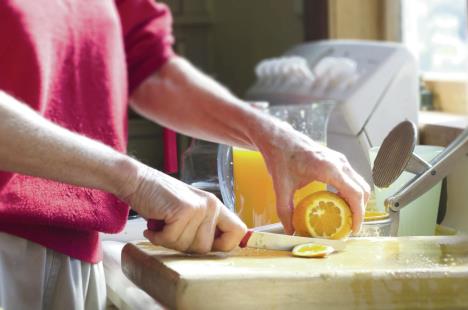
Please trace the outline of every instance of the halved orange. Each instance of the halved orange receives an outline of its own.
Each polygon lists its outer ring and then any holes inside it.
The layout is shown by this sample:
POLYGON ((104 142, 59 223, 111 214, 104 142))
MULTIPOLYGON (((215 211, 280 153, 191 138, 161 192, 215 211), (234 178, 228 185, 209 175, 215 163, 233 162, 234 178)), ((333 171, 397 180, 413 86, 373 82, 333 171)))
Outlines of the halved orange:
POLYGON ((330 246, 313 243, 308 243, 304 244, 298 245, 293 248, 292 253, 295 256, 301 257, 320 258, 325 257, 334 252, 334 248, 330 246))
POLYGON ((304 198, 296 207, 293 214, 293 223, 296 233, 302 236, 309 236, 334 239, 341 239, 346 237, 351 233, 352 217, 350 209, 347 203, 340 197, 334 193, 326 191, 318 191, 304 198))

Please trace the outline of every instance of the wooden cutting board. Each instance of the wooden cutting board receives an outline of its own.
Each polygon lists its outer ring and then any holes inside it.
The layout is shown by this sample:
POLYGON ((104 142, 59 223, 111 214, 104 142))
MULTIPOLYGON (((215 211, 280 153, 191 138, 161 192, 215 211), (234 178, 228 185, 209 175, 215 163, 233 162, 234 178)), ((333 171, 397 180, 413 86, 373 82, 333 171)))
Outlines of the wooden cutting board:
POLYGON ((202 256, 185 254, 152 245, 147 242, 127 243, 122 252, 122 267, 125 274, 136 284, 160 302, 171 308, 186 309, 319 309, 329 308, 350 309, 401 309, 432 308, 443 309, 468 309, 468 236, 463 236, 439 237, 410 237, 353 239, 348 241, 345 251, 333 254, 323 259, 294 258, 288 252, 248 249, 238 249, 229 254, 217 253, 202 256))

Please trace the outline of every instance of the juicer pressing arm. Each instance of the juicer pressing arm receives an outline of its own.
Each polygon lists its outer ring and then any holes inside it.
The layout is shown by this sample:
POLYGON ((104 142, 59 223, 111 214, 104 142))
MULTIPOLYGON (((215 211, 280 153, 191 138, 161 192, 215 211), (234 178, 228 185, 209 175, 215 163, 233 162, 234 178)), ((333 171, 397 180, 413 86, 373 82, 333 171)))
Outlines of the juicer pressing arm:
POLYGON ((390 214, 392 222, 391 235, 396 236, 398 232, 399 222, 399 211, 413 201, 429 190, 436 184, 449 174, 459 161, 464 158, 468 158, 468 127, 446 148, 432 160, 428 163, 414 154, 413 152, 417 137, 415 125, 407 120, 398 125, 388 134, 380 148, 374 163, 373 174, 374 183, 380 187, 386 187, 396 180, 403 171, 413 172, 416 175, 404 185, 394 194, 386 199, 384 203, 390 214))

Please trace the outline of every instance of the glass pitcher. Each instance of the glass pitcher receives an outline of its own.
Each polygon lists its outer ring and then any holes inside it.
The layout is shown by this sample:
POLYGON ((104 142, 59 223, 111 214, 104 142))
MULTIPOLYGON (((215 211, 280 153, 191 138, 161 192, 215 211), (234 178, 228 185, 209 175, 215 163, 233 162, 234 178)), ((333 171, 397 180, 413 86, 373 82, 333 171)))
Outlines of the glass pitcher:
POLYGON ((182 159, 181 175, 180 176, 182 181, 195 187, 212 193, 221 198, 219 190, 219 186, 216 161, 217 161, 218 144, 203 140, 193 138, 191 144, 183 154, 182 159))
MULTIPOLYGON (((222 145, 219 147, 217 159, 219 186, 224 203, 229 209, 238 214, 249 228, 280 222, 276 211, 276 200, 272 180, 269 174, 262 156, 260 152, 222 145)), ((264 109, 267 113, 283 121, 287 122, 295 129, 305 134, 318 143, 326 145, 326 135, 329 116, 335 105, 333 101, 318 101, 313 103, 301 104, 275 105, 264 109)), ((294 198, 294 204, 313 192, 326 189, 326 184, 314 181, 296 191, 294 198)))

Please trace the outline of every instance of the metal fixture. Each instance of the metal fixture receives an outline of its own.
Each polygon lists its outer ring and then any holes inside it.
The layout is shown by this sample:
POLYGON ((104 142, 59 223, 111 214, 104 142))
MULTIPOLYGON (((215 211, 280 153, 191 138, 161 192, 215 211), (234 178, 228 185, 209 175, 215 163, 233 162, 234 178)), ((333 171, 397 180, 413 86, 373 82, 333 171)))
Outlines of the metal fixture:
POLYGON ((449 174, 459 161, 468 157, 468 127, 446 148, 432 160, 428 163, 413 153, 417 138, 417 130, 415 125, 407 120, 394 127, 384 140, 380 148, 374 163, 373 173, 374 185, 381 187, 387 187, 398 178, 403 171, 407 171, 416 174, 413 178, 400 188, 396 193, 385 200, 385 206, 388 210, 392 221, 391 236, 397 236, 399 225, 399 211, 413 201, 429 190, 436 184, 449 174))

